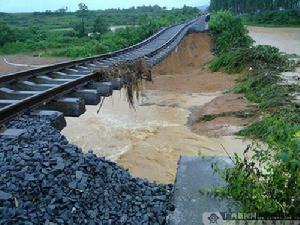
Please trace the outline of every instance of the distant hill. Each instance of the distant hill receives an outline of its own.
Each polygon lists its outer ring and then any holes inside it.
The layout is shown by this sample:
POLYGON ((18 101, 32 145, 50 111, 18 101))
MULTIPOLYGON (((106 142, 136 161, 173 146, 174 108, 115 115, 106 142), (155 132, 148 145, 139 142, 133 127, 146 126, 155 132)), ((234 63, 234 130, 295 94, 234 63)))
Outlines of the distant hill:
POLYGON ((197 8, 203 12, 207 10, 209 6, 210 5, 204 5, 197 7, 197 8))

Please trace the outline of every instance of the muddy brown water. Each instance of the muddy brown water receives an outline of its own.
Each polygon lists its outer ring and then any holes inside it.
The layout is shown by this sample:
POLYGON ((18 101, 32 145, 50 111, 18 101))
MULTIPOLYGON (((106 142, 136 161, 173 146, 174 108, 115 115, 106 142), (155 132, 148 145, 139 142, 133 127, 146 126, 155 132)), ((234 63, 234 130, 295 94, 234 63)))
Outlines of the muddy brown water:
MULTIPOLYGON (((141 98, 136 101, 136 110, 130 108, 126 100, 125 91, 115 91, 112 97, 105 99, 103 106, 97 115, 98 106, 89 106, 86 113, 79 118, 67 118, 67 126, 62 132, 71 142, 82 147, 85 152, 92 148, 98 156, 104 156, 111 160, 118 162, 123 167, 128 169, 135 176, 142 177, 163 183, 170 183, 174 182, 178 160, 181 155, 226 155, 224 148, 231 154, 234 152, 241 153, 250 142, 242 140, 225 132, 221 132, 222 135, 208 135, 195 132, 187 125, 188 119, 194 109, 199 109, 215 99, 224 95, 223 91, 233 86, 235 77, 221 73, 211 73, 205 64, 213 57, 210 52, 211 40, 207 34, 194 34, 186 37, 176 51, 169 56, 166 60, 153 69, 154 83, 145 83, 141 98)), ((228 130, 236 130, 241 129, 235 125, 227 124, 225 120, 224 125, 228 130)))
POLYGON ((296 54, 300 55, 300 28, 274 28, 258 27, 254 27, 250 26, 249 28, 248 26, 249 34, 256 42, 256 44, 270 45, 274 46, 278 48, 282 51, 291 54, 296 54))
POLYGON ((177 162, 181 155, 225 155, 222 145, 231 153, 243 151, 249 142, 238 139, 232 136, 207 137, 193 133, 186 125, 187 119, 190 113, 189 106, 201 106, 220 95, 220 93, 180 94, 157 91, 146 91, 135 111, 128 106, 124 92, 115 92, 113 96, 106 100, 99 114, 96 113, 97 107, 89 106, 86 113, 79 118, 67 118, 68 126, 62 131, 72 143, 82 147, 85 152, 92 148, 98 156, 104 156, 111 160, 116 161, 130 171, 135 176, 147 178, 151 180, 166 183, 173 182, 175 177, 177 162))

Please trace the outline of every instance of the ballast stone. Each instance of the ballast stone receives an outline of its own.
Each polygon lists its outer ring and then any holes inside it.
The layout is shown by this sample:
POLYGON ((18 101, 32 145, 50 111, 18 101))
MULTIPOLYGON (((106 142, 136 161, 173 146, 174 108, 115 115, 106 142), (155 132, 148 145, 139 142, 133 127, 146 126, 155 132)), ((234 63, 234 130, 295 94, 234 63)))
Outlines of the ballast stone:
POLYGON ((173 189, 173 185, 158 185, 143 179, 134 178, 125 170, 116 164, 95 155, 91 151, 86 155, 77 147, 68 143, 65 137, 52 127, 50 119, 44 116, 32 115, 25 115, 10 122, 5 126, 15 129, 22 129, 26 126, 26 132, 17 139, 7 139, 0 136, 0 224, 122 224, 165 224, 167 212, 169 208, 169 200, 173 189))

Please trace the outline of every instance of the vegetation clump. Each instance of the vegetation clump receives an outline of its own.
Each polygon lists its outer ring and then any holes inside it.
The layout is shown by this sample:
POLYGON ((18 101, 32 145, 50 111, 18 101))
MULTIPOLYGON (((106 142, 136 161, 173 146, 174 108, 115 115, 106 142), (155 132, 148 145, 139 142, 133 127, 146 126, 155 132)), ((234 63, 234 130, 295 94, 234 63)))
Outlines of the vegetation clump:
POLYGON ((247 34, 241 21, 231 13, 225 11, 214 14, 210 23, 210 28, 215 36, 215 41, 219 55, 211 62, 210 67, 213 71, 224 69, 230 73, 241 73, 240 77, 234 91, 238 93, 244 93, 248 100, 257 103, 261 116, 259 120, 243 130, 238 134, 258 139, 266 143, 268 147, 251 146, 246 150, 243 159, 236 154, 233 159, 235 164, 233 168, 227 168, 223 174, 228 184, 226 188, 216 191, 220 194, 232 197, 240 203, 242 212, 255 212, 263 216, 275 214, 285 216, 295 216, 300 214, 300 120, 299 105, 293 101, 293 93, 299 89, 299 85, 286 85, 282 83, 281 72, 294 70, 294 64, 289 61, 288 57, 276 48, 269 46, 253 46, 247 34), (229 40, 234 40, 229 44, 224 42, 225 37, 229 40), (237 33, 244 36, 236 37, 237 33), (231 24, 232 20, 238 23, 231 24), (244 31, 239 33, 235 30, 244 31))
POLYGON ((230 12, 222 11, 212 18, 209 25, 212 32, 215 38, 215 42, 217 50, 222 53, 231 50, 232 48, 245 47, 249 47, 254 41, 247 35, 248 31, 243 25, 242 27, 242 22, 240 18, 232 16, 230 12))
POLYGON ((111 80, 115 78, 121 78, 123 84, 126 91, 127 97, 128 102, 130 107, 135 108, 134 100, 139 98, 142 86, 142 80, 152 81, 152 76, 151 71, 148 67, 144 59, 140 57, 139 59, 117 64, 105 69, 101 69, 100 71, 95 71, 98 75, 97 79, 100 81, 107 81, 111 80))

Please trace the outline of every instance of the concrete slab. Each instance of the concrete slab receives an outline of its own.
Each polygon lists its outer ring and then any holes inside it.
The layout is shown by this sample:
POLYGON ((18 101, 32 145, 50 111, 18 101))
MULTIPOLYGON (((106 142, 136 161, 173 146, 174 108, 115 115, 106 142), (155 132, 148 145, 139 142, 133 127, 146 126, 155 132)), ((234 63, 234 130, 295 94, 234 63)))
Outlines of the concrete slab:
POLYGON ((53 127, 59 130, 62 130, 66 125, 66 121, 62 112, 56 111, 46 110, 43 110, 39 111, 35 111, 31 113, 34 115, 42 116, 50 118, 51 124, 53 127))
POLYGON ((168 225, 198 225, 205 224, 203 221, 203 216, 210 212, 234 212, 237 208, 234 202, 224 199, 217 198, 207 194, 201 193, 200 190, 205 191, 226 185, 226 183, 215 173, 211 167, 212 163, 218 163, 220 169, 233 165, 229 158, 225 157, 206 157, 202 158, 198 157, 192 157, 182 156, 179 162, 175 185, 175 191, 173 199, 173 203, 176 209, 168 216, 168 225))
POLYGON ((61 98, 54 100, 51 101, 44 106, 40 107, 41 110, 59 111, 63 113, 65 115, 63 116, 78 117, 84 113, 86 109, 84 100, 81 98, 74 98, 64 97, 62 98, 61 98))
POLYGON ((99 104, 101 100, 101 96, 98 90, 88 89, 81 89, 72 92, 67 95, 68 96, 72 97, 76 97, 84 99, 86 105, 97 105, 99 104))
POLYGON ((89 84, 84 88, 91 89, 95 89, 99 92, 101 96, 106 97, 107 97, 111 96, 113 92, 113 88, 111 83, 109 82, 93 82, 89 84))
POLYGON ((122 80, 119 78, 115 78, 117 79, 114 79, 110 81, 112 86, 113 90, 121 90, 121 89, 123 85, 122 80))

